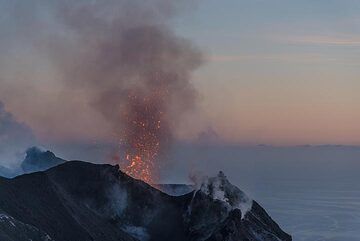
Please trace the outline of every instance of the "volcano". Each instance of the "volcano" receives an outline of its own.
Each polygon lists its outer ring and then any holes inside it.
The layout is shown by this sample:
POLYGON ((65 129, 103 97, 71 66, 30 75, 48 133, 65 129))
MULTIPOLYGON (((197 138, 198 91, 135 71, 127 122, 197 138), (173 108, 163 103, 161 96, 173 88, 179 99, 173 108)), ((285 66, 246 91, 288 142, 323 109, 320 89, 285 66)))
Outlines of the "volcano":
POLYGON ((219 174, 221 181, 219 185, 206 186, 179 196, 171 196, 155 188, 140 180, 135 179, 120 171, 118 166, 94 164, 80 161, 69 161, 47 170, 23 175, 10 179, 0 177, 0 241, 21 241, 25 240, 42 241, 176 241, 290 241, 292 237, 283 231, 279 227, 256 201, 252 201, 245 212, 242 207, 236 208, 242 201, 243 193, 237 188, 229 183, 223 174, 219 174), (222 191, 221 199, 217 192, 215 186, 222 191))

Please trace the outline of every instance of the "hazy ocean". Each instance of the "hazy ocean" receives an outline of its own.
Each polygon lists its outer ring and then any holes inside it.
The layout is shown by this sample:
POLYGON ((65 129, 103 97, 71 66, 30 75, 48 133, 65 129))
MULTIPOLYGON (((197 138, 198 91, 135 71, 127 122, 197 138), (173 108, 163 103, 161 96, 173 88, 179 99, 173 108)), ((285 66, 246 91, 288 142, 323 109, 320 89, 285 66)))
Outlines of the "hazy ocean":
POLYGON ((294 241, 360 241, 360 194, 359 183, 344 182, 344 183, 333 182, 323 183, 301 182, 289 182, 282 185, 272 185, 268 183, 269 186, 254 190, 254 196, 269 213, 274 220, 286 231, 292 235, 294 241))

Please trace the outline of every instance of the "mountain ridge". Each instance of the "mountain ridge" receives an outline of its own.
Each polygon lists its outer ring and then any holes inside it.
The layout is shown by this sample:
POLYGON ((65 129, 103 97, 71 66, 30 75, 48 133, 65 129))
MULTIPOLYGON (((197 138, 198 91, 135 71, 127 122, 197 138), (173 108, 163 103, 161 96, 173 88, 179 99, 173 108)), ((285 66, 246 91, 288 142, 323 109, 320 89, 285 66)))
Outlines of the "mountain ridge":
POLYGON ((139 180, 134 179, 121 172, 118 167, 107 164, 95 164, 79 161, 69 161, 44 171, 21 175, 12 179, 0 178, 0 215, 8 217, 4 222, 0 221, 0 226, 8 227, 0 229, 0 237, 5 241, 19 241, 17 234, 21 234, 28 239, 35 241, 49 240, 54 241, 110 241, 114 240, 131 241, 166 241, 170 240, 179 241, 228 241, 233 240, 276 241, 281 240, 290 241, 291 237, 282 231, 279 227, 255 201, 253 207, 243 218, 240 210, 227 210, 228 206, 223 201, 214 199, 201 190, 194 191, 181 196, 171 196, 139 180), (256 238, 254 234, 268 234, 265 239, 256 238), (202 212, 211 206, 212 212, 202 212), (189 207, 197 211, 189 214, 189 207), (214 220, 209 223, 203 223, 203 220, 214 220))

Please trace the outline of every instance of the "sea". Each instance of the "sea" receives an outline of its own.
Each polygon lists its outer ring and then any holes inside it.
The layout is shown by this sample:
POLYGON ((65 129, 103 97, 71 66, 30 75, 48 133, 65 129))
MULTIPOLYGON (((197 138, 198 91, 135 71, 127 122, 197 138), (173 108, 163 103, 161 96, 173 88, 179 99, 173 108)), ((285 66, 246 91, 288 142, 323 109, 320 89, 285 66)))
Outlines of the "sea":
POLYGON ((314 183, 305 181, 290 181, 279 184, 269 182, 262 187, 252 189, 254 198, 263 206, 274 220, 287 232, 292 235, 294 241, 360 241, 360 193, 359 182, 347 182, 339 180, 338 182, 330 182, 332 181, 314 183))

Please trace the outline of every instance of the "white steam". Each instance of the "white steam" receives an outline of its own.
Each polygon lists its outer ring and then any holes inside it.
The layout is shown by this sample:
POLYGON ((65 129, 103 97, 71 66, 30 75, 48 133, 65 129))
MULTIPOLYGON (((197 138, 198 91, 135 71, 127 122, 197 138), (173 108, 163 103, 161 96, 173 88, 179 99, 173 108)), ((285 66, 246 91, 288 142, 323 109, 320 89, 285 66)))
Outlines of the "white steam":
POLYGON ((229 211, 236 209, 240 209, 242 214, 242 219, 247 212, 251 210, 252 204, 252 200, 243 192, 238 188, 230 183, 227 179, 223 172, 220 171, 217 176, 213 177, 199 177, 193 176, 192 179, 195 183, 196 191, 200 191, 211 197, 212 199, 220 201, 224 203, 228 207, 229 211))
POLYGON ((23 123, 19 122, 11 113, 6 110, 2 102, 0 100, 0 166, 5 166, 12 169, 16 167, 24 157, 24 152, 27 148, 36 144, 36 140, 31 130, 28 126, 23 123))
POLYGON ((146 229, 147 228, 135 226, 126 226, 122 229, 126 232, 135 238, 141 241, 147 241, 151 238, 150 237, 146 229))
POLYGON ((127 197, 128 199, 127 191, 118 184, 116 184, 111 187, 111 188, 107 190, 107 194, 109 198, 110 202, 109 202, 111 213, 112 211, 112 215, 121 216, 121 215, 126 208, 127 206, 127 197))

